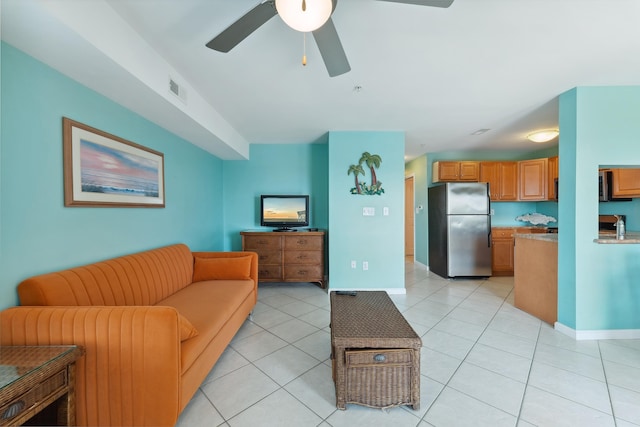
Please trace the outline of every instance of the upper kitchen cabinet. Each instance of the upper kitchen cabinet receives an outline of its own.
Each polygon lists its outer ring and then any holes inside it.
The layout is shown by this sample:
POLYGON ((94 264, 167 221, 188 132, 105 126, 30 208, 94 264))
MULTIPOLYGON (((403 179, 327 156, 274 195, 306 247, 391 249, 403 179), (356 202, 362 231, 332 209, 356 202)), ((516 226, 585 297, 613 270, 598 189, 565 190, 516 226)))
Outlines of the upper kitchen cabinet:
POLYGON ((548 158, 537 159, 518 161, 519 200, 528 201, 542 201, 547 200, 548 172, 548 158))
POLYGON ((518 198, 518 182, 517 178, 518 164, 514 161, 492 161, 484 162, 480 162, 480 173, 479 178, 480 182, 488 182, 490 186, 491 201, 516 201, 518 198))
POLYGON ((473 182, 479 182, 479 162, 475 161, 435 161, 433 165, 432 182, 454 182, 458 181, 473 182))
POLYGON ((640 169, 621 168, 619 169, 612 169, 613 175, 613 186, 612 195, 614 198, 621 197, 640 197, 640 169))
POLYGON ((558 200, 556 181, 559 176, 559 163, 558 156, 548 158, 548 175, 547 192, 547 196, 548 200, 558 200))

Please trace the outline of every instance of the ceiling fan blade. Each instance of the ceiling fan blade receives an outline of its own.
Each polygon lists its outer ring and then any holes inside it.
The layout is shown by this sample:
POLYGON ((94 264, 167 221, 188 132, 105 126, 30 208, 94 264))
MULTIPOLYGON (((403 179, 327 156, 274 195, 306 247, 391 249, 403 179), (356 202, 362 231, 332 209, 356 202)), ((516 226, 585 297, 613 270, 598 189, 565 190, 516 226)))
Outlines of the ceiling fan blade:
POLYGON ((444 8, 448 8, 452 4, 454 0, 378 0, 383 1, 399 3, 410 4, 425 6, 439 7, 444 8))
POLYGON ((349 72, 351 68, 343 48, 335 27, 331 18, 321 27, 313 32, 313 35, 322 57, 330 77, 334 77, 349 72))
POLYGON ((256 6, 207 43, 206 46, 214 50, 221 52, 228 52, 253 32, 278 13, 273 0, 268 0, 256 6))

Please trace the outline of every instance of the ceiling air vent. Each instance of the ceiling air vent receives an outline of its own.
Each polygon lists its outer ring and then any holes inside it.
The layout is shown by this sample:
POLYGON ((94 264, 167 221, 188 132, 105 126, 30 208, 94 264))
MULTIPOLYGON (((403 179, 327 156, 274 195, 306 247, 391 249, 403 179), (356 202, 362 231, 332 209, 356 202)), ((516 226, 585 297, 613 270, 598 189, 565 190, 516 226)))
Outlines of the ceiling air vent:
POLYGON ((173 78, 169 77, 169 90, 172 94, 176 96, 184 102, 186 103, 186 93, 185 89, 178 84, 173 78))

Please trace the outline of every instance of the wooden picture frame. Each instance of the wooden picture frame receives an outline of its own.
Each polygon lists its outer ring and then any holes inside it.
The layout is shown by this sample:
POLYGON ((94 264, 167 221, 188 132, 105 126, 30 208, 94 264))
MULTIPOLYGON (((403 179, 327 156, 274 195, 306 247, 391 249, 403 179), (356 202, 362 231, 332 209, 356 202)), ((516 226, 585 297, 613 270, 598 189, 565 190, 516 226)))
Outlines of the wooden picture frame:
POLYGON ((165 207, 164 176, 164 154, 64 117, 63 124, 64 205, 68 207, 165 207))

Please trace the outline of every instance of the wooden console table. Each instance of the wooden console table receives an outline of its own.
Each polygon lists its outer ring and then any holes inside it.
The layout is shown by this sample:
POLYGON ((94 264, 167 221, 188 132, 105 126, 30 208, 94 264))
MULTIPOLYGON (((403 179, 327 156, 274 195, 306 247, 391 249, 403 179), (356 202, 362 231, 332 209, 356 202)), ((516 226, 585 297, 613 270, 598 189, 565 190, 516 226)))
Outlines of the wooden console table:
POLYGON ((54 420, 42 420, 47 426, 54 422, 58 425, 64 425, 71 426, 75 425, 75 362, 83 354, 83 350, 76 346, 0 346, 0 425, 21 425, 35 417, 45 414, 44 410, 54 403, 54 420))
POLYGON ((284 232, 260 231, 241 231, 243 250, 257 252, 259 257, 258 268, 258 281, 263 282, 312 282, 319 283, 324 289, 324 231, 306 231, 284 232))

